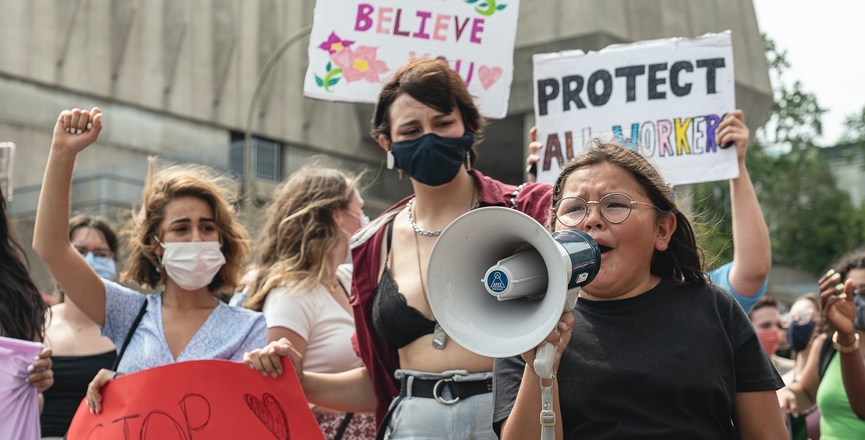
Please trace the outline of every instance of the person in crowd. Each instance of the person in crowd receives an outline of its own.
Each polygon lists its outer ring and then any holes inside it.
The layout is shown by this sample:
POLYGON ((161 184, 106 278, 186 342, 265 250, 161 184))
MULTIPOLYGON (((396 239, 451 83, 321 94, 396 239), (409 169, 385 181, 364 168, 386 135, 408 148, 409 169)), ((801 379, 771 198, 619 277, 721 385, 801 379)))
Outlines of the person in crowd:
POLYGON ((24 251, 15 238, 7 217, 5 196, 0 190, 0 415, 0 438, 35 440, 41 436, 38 415, 41 410, 42 394, 54 384, 50 349, 41 349, 40 344, 44 338, 46 319, 49 315, 48 304, 43 301, 40 292, 29 275, 28 264, 24 251))
POLYGON ((812 344, 805 368, 798 381, 778 391, 778 399, 781 408, 794 416, 817 403, 820 413, 820 439, 827 440, 865 438, 865 347, 861 346, 859 341, 865 334, 865 291, 865 250, 860 249, 843 256, 819 281, 821 306, 823 317, 812 344))
POLYGON ((518 209, 545 225, 549 209, 550 185, 534 183, 515 187, 488 178, 474 168, 477 157, 475 146, 481 139, 484 121, 459 75, 439 60, 412 60, 400 68, 383 87, 374 112, 372 135, 387 153, 389 165, 410 179, 414 194, 397 203, 353 237, 352 304, 356 326, 355 345, 365 366, 336 376, 302 372, 303 358, 287 338, 269 344, 266 349, 250 353, 246 363, 267 372, 280 371, 279 355, 290 355, 309 400, 317 405, 348 412, 375 411, 380 430, 390 439, 411 438, 495 439, 491 426, 492 404, 491 386, 493 359, 473 354, 448 338, 431 313, 426 290, 426 268, 431 249, 442 230, 457 217, 479 206, 500 206, 518 209))
MULTIPOLYGON (((791 356, 795 362, 794 368, 782 377, 786 386, 797 382, 804 372, 815 332, 814 331, 821 321, 820 304, 819 296, 815 293, 809 293, 798 298, 793 304, 789 312, 782 317, 782 323, 786 330, 791 350, 791 356)), ((819 439, 819 425, 820 417, 819 410, 815 405, 808 409, 801 411, 798 417, 791 417, 789 429, 792 440, 819 439)))
POLYGON ((62 111, 56 123, 35 221, 33 247, 67 297, 113 341, 119 352, 115 371, 102 369, 88 386, 87 401, 92 412, 99 413, 102 407, 101 388, 115 376, 176 362, 199 359, 241 360, 244 352, 266 344, 266 325, 262 314, 221 303, 214 294, 237 285, 249 248, 245 230, 232 216, 232 207, 218 181, 205 167, 173 166, 154 174, 154 160, 151 160, 140 212, 128 231, 129 254, 121 280, 160 290, 158 294, 146 295, 101 278, 88 264, 84 256, 70 244, 67 223, 72 172, 77 154, 96 141, 102 126, 102 112, 96 108, 89 110, 62 111))
MULTIPOLYGON (((357 188, 358 178, 351 179, 336 169, 307 165, 293 173, 289 179, 276 190, 274 200, 268 210, 266 222, 258 236, 255 266, 263 268, 253 284, 261 287, 253 290, 244 303, 245 307, 263 312, 267 322, 269 343, 285 337, 304 359, 304 371, 318 373, 341 373, 361 367, 362 362, 351 346, 351 337, 355 329, 353 315, 349 300, 351 285, 351 271, 350 258, 349 237, 369 221, 363 211, 363 201, 357 188)), ((345 440, 374 439, 376 432, 374 414, 354 414, 310 404, 324 436, 329 440, 337 437, 345 440)))
POLYGON ((803 372, 809 355, 812 341, 815 334, 815 329, 821 322, 820 302, 819 297, 816 293, 807 293, 794 301, 789 312, 782 317, 782 324, 786 329, 787 338, 791 349, 791 357, 795 362, 795 368, 782 377, 786 384, 796 382, 803 372))
MULTIPOLYGON (((771 267, 771 250, 769 233, 751 180, 745 163, 749 143, 750 131, 745 124, 743 111, 738 109, 726 114, 717 130, 716 141, 721 148, 727 148, 735 146, 737 153, 739 176, 729 181, 732 216, 732 236, 734 256, 733 260, 711 271, 709 275, 712 282, 730 292, 747 313, 751 310, 766 290, 768 273, 771 267)), ((526 158, 529 168, 541 159, 536 153, 542 148, 542 144, 536 140, 536 128, 530 130, 530 155, 526 158)))
MULTIPOLYGON (((51 348, 55 383, 45 394, 45 406, 40 418, 43 438, 64 438, 73 417, 86 393, 88 384, 101 369, 111 369, 117 356, 113 342, 101 334, 99 327, 71 300, 66 298, 62 290, 57 289, 57 304, 53 306, 44 341, 51 348)), ((118 240, 116 232, 107 219, 80 213, 69 221, 69 241, 100 278, 111 281, 115 280, 118 252, 118 240)))
POLYGON ((776 408, 775 389, 783 386, 744 311, 728 293, 710 283, 702 270, 703 258, 690 222, 678 209, 658 171, 641 154, 618 145, 596 141, 564 167, 553 188, 550 231, 577 229, 593 237, 601 252, 601 267, 594 280, 582 288, 573 313, 564 313, 558 327, 543 341, 558 346, 553 378, 542 382, 532 367, 535 350, 495 362, 495 428, 503 440, 541 438, 542 386, 553 401, 543 420, 552 425, 556 439, 649 438, 787 439, 781 412, 776 408))
POLYGON ((763 295, 756 303, 748 315, 760 341, 766 353, 769 357, 778 374, 782 376, 793 370, 795 362, 792 360, 780 357, 775 354, 782 333, 787 334, 781 320, 781 316, 778 303, 772 295, 763 295))

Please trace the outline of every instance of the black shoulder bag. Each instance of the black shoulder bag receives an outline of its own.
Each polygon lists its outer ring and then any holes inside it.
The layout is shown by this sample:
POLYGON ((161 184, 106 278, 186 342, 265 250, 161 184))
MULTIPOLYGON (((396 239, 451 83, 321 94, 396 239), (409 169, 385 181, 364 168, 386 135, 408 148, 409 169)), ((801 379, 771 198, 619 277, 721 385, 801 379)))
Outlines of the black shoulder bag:
POLYGON ((111 369, 116 372, 120 362, 123 356, 130 341, 146 311, 148 303, 146 297, 145 300, 141 307, 141 308, 131 327, 128 332, 126 337, 115 361, 111 369))

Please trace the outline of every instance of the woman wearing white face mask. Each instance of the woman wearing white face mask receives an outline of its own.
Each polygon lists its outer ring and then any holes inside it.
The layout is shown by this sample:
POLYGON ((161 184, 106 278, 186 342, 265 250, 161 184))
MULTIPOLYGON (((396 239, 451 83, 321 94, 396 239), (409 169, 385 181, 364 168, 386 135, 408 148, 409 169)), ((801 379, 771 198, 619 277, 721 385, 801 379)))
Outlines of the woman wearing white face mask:
POLYGON ((63 291, 117 345, 119 361, 114 371, 101 370, 89 385, 87 398, 91 411, 99 413, 102 405, 100 389, 118 373, 125 374, 175 362, 200 359, 241 360, 244 352, 266 344, 266 326, 262 314, 224 305, 213 294, 238 284, 242 264, 249 251, 245 229, 232 218, 225 192, 214 181, 214 177, 203 167, 171 167, 154 174, 152 161, 144 192, 140 214, 130 228, 127 245, 131 251, 120 280, 137 282, 143 286, 163 290, 159 294, 144 296, 138 292, 100 278, 88 265, 83 256, 70 245, 65 222, 69 209, 69 190, 76 155, 96 140, 102 127, 102 112, 96 107, 92 111, 80 110, 64 111, 57 120, 37 212, 33 246, 63 291))
MULTIPOLYGON (((54 296, 58 303, 53 306, 45 333, 45 344, 52 349, 52 356, 55 384, 44 393, 45 405, 40 418, 43 438, 60 438, 64 436, 81 401, 85 396, 88 384, 100 370, 112 368, 117 356, 114 344, 109 338, 102 336, 99 327, 71 300, 66 298, 62 290, 58 289, 54 296)), ((81 213, 69 220, 69 241, 100 278, 113 281, 116 275, 116 260, 118 253, 118 239, 115 230, 106 219, 81 213)))
MULTIPOLYGON (((369 221, 363 210, 363 201, 357 189, 358 178, 349 178, 338 170, 307 165, 298 170, 276 190, 274 200, 268 211, 267 222, 259 234, 255 266, 261 268, 254 289, 243 306, 265 313, 268 326, 268 341, 286 338, 305 356, 304 370, 322 373, 342 373, 359 367, 363 364, 352 348, 351 337, 355 328, 349 297, 351 286, 351 266, 344 263, 350 254, 349 237, 369 221)), ((311 405, 325 438, 347 440, 375 438, 375 422, 373 414, 348 414, 323 407, 311 405), (343 425, 341 437, 337 435, 343 425)))

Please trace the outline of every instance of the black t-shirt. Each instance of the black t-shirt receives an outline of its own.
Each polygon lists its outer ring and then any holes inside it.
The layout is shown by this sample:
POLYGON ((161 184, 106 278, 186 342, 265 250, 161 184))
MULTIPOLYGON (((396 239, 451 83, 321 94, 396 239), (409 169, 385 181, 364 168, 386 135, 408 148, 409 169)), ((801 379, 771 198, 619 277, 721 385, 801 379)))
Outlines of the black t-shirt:
MULTIPOLYGON (((637 297, 615 301, 593 301, 580 298, 574 311, 575 325, 568 347, 563 355, 557 375, 563 426, 565 439, 738 439, 739 435, 732 424, 734 393, 779 389, 783 383, 765 353, 747 316, 729 293, 713 285, 700 285, 663 279, 656 287, 637 297)), ((500 434, 501 422, 511 414, 525 366, 520 356, 494 361, 494 429, 500 434)))

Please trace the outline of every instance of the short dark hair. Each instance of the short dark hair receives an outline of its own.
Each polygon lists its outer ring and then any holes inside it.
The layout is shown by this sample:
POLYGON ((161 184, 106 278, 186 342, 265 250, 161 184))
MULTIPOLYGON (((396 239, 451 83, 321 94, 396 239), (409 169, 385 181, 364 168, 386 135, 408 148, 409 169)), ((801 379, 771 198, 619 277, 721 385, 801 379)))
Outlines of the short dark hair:
POLYGON ((114 255, 114 260, 118 261, 118 240, 116 232, 107 219, 99 216, 93 216, 86 214, 79 214, 70 219, 69 224, 69 239, 71 240, 74 233, 78 228, 85 227, 98 230, 104 235, 107 244, 109 248, 114 255))
MULTIPOLYGON (((446 114, 451 113, 455 107, 459 108, 466 131, 475 135, 475 145, 481 142, 483 129, 486 124, 464 82, 457 72, 450 68, 444 60, 437 59, 427 60, 415 59, 407 62, 389 79, 380 93, 373 115, 371 136, 377 141, 381 135, 391 140, 390 107, 399 96, 406 94, 427 106, 446 114)), ((474 146, 470 150, 470 162, 473 167, 478 156, 474 146)))
POLYGON ((768 307, 772 307, 778 309, 779 305, 776 299, 772 295, 768 294, 764 294, 763 296, 758 299, 748 314, 749 318, 750 318, 753 312, 761 308, 768 307))

